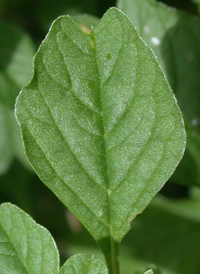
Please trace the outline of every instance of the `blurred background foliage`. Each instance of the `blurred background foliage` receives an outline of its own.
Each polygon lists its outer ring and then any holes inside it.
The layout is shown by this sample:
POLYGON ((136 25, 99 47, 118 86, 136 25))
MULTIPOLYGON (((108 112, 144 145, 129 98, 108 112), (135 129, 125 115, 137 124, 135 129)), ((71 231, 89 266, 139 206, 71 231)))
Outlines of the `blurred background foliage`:
MULTIPOLYGON (((26 159, 21 141, 19 128, 14 115, 14 102, 22 86, 26 85, 31 78, 33 58, 38 47, 44 38, 53 20, 60 15, 67 14, 74 16, 80 14, 86 13, 100 18, 109 7, 117 5, 115 0, 56 0, 0 0, 0 139, 0 203, 9 201, 17 205, 27 212, 39 223, 48 228, 56 240, 61 254, 61 263, 70 255, 81 252, 101 258, 101 255, 93 239, 70 212, 66 209, 50 190, 46 188, 35 174, 26 159)), ((186 273, 200 274, 200 268, 200 191, 199 187, 200 169, 200 142, 199 131, 194 135, 190 124, 186 124, 189 142, 192 138, 193 150, 198 156, 194 159, 188 149, 178 170, 148 207, 142 215, 137 217, 133 222, 133 227, 122 243, 121 260, 122 273, 132 273, 139 274, 151 267, 158 273, 186 273)), ((182 10, 195 16, 199 16, 200 6, 200 0, 165 0, 159 1, 182 10)), ((197 73, 200 80, 200 56, 198 47, 198 53, 195 57, 197 73)), ((199 98, 200 86, 198 86, 195 94, 197 99, 199 98)), ((200 108, 199 114, 195 123, 200 123, 200 108)))

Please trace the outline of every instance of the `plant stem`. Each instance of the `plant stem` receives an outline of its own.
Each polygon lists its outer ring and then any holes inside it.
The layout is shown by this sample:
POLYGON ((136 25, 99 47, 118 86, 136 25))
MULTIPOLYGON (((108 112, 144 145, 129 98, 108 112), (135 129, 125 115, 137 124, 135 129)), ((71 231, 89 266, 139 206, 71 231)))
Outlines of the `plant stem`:
POLYGON ((107 257, 107 262, 109 273, 110 274, 119 274, 119 265, 118 258, 119 248, 119 244, 114 241, 112 237, 110 237, 110 255, 111 256, 107 257))
POLYGON ((114 241, 113 237, 106 237, 98 242, 99 245, 102 250, 106 260, 108 269, 108 273, 111 274, 120 274, 119 269, 118 255, 119 253, 119 243, 118 243, 115 241, 114 241))
POLYGON ((112 250, 111 253, 111 261, 110 261, 108 266, 109 268, 109 274, 119 274, 119 268, 118 255, 118 251, 117 249, 117 255, 115 250, 112 250))

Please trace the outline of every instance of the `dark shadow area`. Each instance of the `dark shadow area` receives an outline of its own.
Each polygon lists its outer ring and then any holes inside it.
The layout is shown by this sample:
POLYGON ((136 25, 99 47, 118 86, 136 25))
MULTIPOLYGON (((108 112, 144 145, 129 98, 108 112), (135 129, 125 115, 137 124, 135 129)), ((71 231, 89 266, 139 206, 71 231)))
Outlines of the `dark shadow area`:
POLYGON ((15 25, 7 23, 6 24, 0 23, 0 29, 1 33, 0 38, 0 61, 1 59, 0 66, 0 72, 4 70, 10 62, 13 56, 13 54, 15 51, 15 50, 23 36, 24 35, 22 31, 15 26, 15 25))
POLYGON ((122 243, 122 245, 128 248, 131 253, 133 258, 143 259, 148 265, 154 264, 158 266, 173 270, 183 274, 193 273, 194 274, 199 274, 200 268, 200 263, 199 258, 200 252, 199 248, 200 244, 200 240, 199 233, 200 223, 183 217, 159 205, 151 204, 145 211, 134 220, 132 229, 125 238, 122 243))
POLYGON ((198 119, 200 115, 199 111, 200 107, 200 30, 200 21, 197 17, 184 14, 180 14, 180 17, 178 22, 174 27, 169 29, 162 40, 161 45, 161 53, 165 63, 165 69, 167 73, 167 77, 170 84, 172 88, 175 93, 180 107, 185 117, 194 128, 200 133, 200 124, 198 119))
POLYGON ((4 8, 2 18, 3 21, 9 21, 22 26, 28 31, 34 39, 38 47, 44 38, 51 24, 58 16, 63 15, 69 15, 74 16, 74 15, 87 13, 96 16, 100 18, 109 7, 115 6, 116 0, 106 0, 108 1, 100 0, 84 0, 86 1, 78 0, 56 0, 58 1, 50 0, 28 0, 30 1, 22 0, 9 0, 4 4, 4 8))
POLYGON ((16 84, 6 72, 6 69, 12 60, 13 57, 19 44, 24 37, 24 33, 19 28, 12 24, 8 23, 4 24, 0 22, 0 34, 1 32, 0 39, 0 68, 1 80, 0 87, 1 91, 0 98, 0 103, 4 104, 13 108, 15 101, 16 96, 19 92, 21 88, 21 87, 16 84))
MULTIPOLYGON (((161 42, 161 52, 164 63, 167 78, 175 94, 184 117, 185 123, 191 128, 190 133, 200 135, 200 115, 199 111, 200 107, 200 30, 200 21, 198 17, 183 13, 180 13, 179 19, 176 25, 175 25, 167 31, 161 42)), ((199 184, 199 167, 197 164, 197 160, 189 148, 194 146, 193 141, 188 139, 188 143, 186 148, 186 152, 179 166, 170 180, 177 183, 180 182, 187 185, 191 180, 191 185, 199 184)))
POLYGON ((162 2, 169 6, 177 8, 181 10, 182 10, 192 13, 197 14, 197 9, 196 5, 189 0, 157 0, 158 2, 162 2))
POLYGON ((169 181, 164 186, 160 191, 159 193, 168 198, 173 199, 183 199, 187 197, 189 197, 189 190, 188 186, 186 186, 169 181))

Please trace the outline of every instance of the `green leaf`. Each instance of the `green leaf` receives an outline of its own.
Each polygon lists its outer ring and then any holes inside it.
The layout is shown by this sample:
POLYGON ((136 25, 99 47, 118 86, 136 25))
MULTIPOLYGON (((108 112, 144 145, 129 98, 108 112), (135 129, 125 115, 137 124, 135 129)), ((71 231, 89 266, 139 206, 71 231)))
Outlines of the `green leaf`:
POLYGON ((27 155, 32 165, 42 180, 58 197, 80 220, 93 236, 102 249, 108 261, 112 261, 118 252, 118 244, 129 230, 131 220, 140 214, 174 171, 183 154, 185 143, 185 134, 182 117, 176 101, 152 52, 139 37, 129 19, 117 9, 111 8, 103 17, 97 27, 92 30, 88 29, 75 20, 68 16, 59 17, 54 23, 48 35, 39 50, 35 58, 35 69, 34 76, 31 82, 21 93, 17 100, 16 109, 17 118, 21 126, 23 138, 27 155))
POLYGON ((29 273, 33 274, 40 273, 50 273, 55 274, 59 273, 59 257, 57 248, 55 243, 50 233, 43 227, 35 223, 33 219, 19 208, 9 203, 5 203, 0 206, 0 265, 1 273, 6 274, 22 274, 29 273))
POLYGON ((130 18, 136 27, 139 34, 153 50, 156 55, 177 98, 181 109, 183 111, 185 122, 190 128, 189 136, 193 131, 192 135, 198 136, 196 142, 196 148, 191 150, 191 146, 193 147, 194 143, 192 139, 192 144, 190 144, 190 138, 188 138, 186 159, 183 160, 172 179, 173 180, 180 183, 200 185, 200 164, 199 157, 195 151, 199 151, 200 143, 200 84, 200 60, 199 56, 200 38, 200 18, 166 6, 153 0, 145 0, 141 1, 135 0, 118 0, 118 7, 124 11, 130 18), (191 181, 192 173, 196 173, 196 166, 198 170, 198 176, 191 181), (194 165, 191 165, 191 161, 188 159, 188 155, 193 158, 194 165), (185 163, 188 166, 185 170, 185 163))
POLYGON ((93 257, 90 259, 86 257, 87 256, 81 254, 77 254, 67 260, 67 261, 63 266, 60 271, 60 274, 104 274, 108 274, 108 271, 105 264, 100 260, 98 259, 94 259, 93 257))
POLYGON ((0 61, 1 59, 0 68, 0 130, 1 134, 0 143, 0 174, 5 173, 14 157, 18 158, 25 166, 30 168, 26 159, 21 139, 20 129, 14 116, 14 102, 22 86, 27 85, 30 79, 32 72, 32 60, 34 53, 34 46, 29 36, 17 27, 11 24, 0 23, 0 61))

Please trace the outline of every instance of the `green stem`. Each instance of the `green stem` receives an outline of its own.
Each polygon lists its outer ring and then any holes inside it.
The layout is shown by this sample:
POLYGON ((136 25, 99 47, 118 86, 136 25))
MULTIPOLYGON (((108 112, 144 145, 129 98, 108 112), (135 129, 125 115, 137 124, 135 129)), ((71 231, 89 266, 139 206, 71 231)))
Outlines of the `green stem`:
POLYGON ((108 237, 99 241, 98 243, 103 252, 104 255, 107 263, 108 271, 109 274, 120 274, 119 269, 118 255, 119 253, 119 243, 115 242, 113 238, 112 237, 108 237))
POLYGON ((118 244, 114 242, 113 238, 110 238, 111 253, 110 256, 109 261, 107 261, 108 266, 109 274, 119 274, 119 267, 118 256, 119 246, 118 244))

